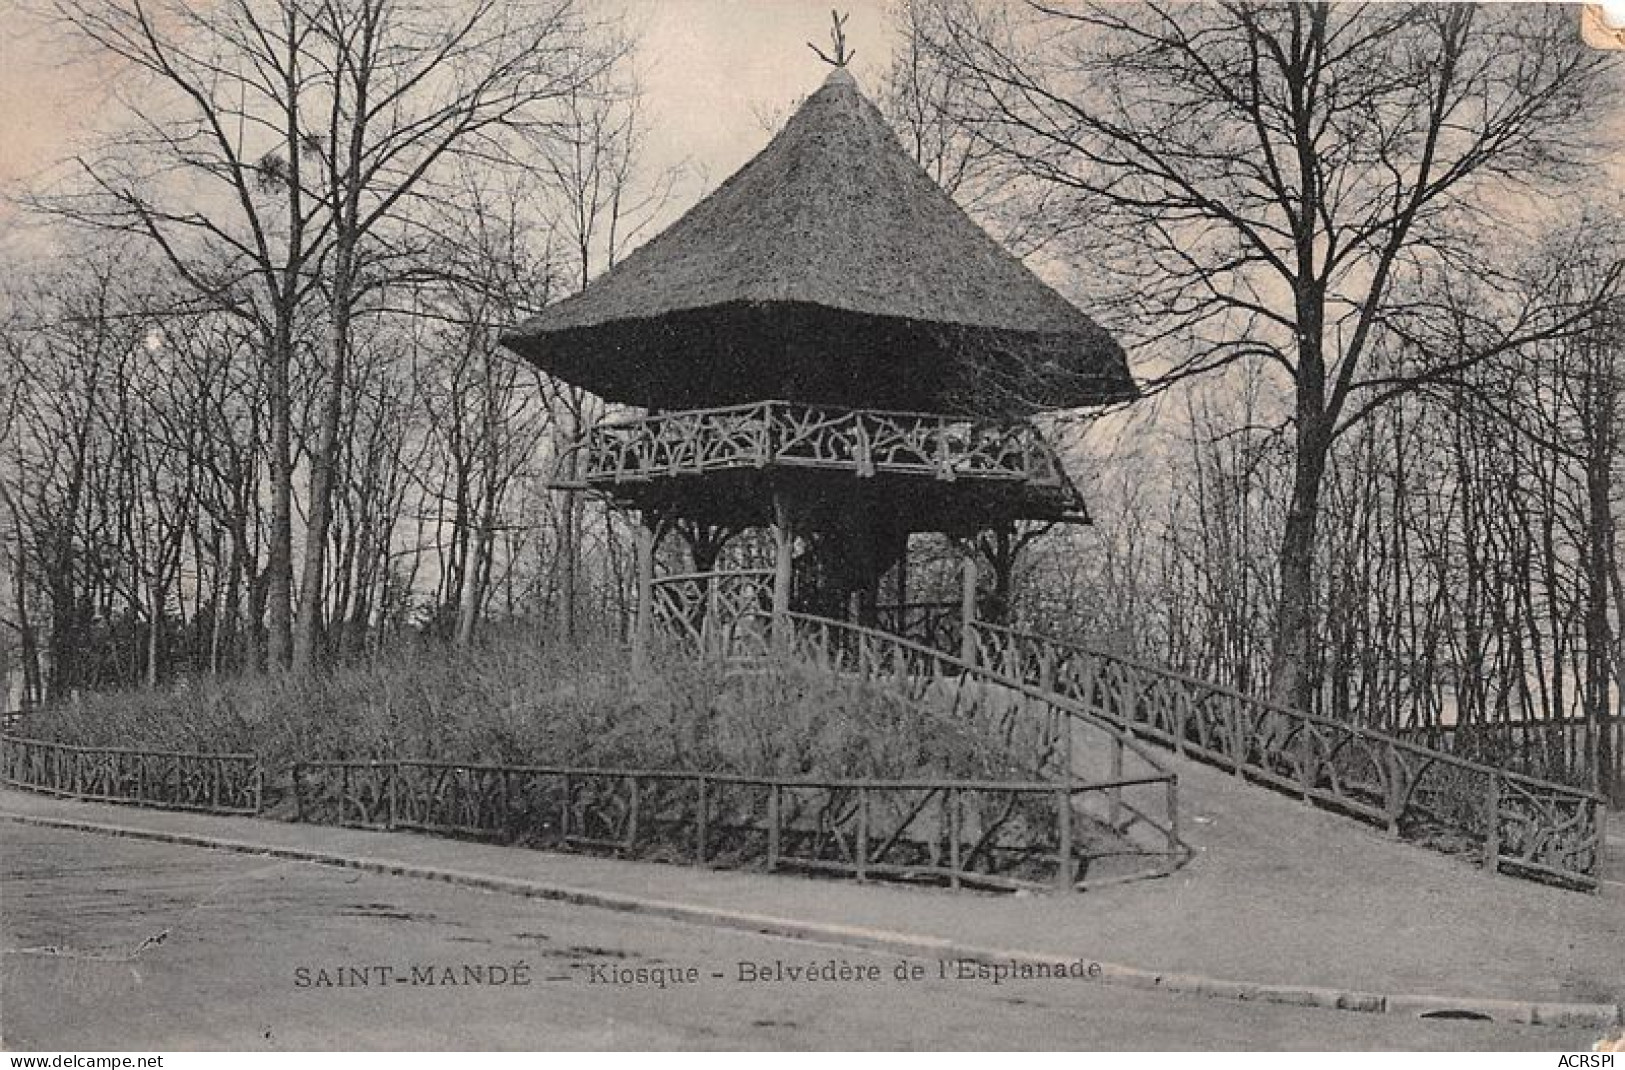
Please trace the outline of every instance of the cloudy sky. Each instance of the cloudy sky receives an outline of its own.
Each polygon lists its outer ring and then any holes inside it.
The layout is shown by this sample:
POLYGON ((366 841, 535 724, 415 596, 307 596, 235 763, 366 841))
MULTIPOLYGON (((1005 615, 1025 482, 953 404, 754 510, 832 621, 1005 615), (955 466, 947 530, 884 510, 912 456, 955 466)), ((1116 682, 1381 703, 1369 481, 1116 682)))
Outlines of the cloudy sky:
MULTIPOLYGON (((646 162, 653 174, 685 161, 696 164, 710 187, 729 175, 767 141, 762 116, 784 116, 795 101, 816 89, 829 69, 805 46, 809 40, 827 47, 831 0, 595 0, 605 11, 619 14, 642 42, 639 59, 649 125, 646 162)), ((115 88, 97 67, 65 53, 58 33, 49 23, 26 16, 27 0, 0 0, 0 159, 0 196, 15 196, 53 162, 71 151, 75 137, 94 130, 115 88)), ((871 88, 891 49, 885 0, 839 0, 841 9, 850 13, 847 29, 849 46, 856 49, 854 72, 871 88)), ((679 200, 692 200, 700 189, 677 190, 679 200)))
MULTIPOLYGON (((850 13, 846 36, 857 56, 852 69, 867 90, 875 91, 894 44, 887 12, 893 0, 587 0, 607 14, 620 17, 642 43, 638 58, 648 131, 643 164, 651 176, 679 164, 691 165, 690 176, 673 191, 670 214, 689 204, 732 173, 767 141, 765 122, 782 121, 796 102, 819 86, 828 69, 807 47, 809 40, 827 46, 831 3, 850 13)), ((108 114, 115 85, 104 69, 72 54, 57 27, 26 12, 41 7, 46 0, 0 0, 0 147, 0 231, 17 230, 23 221, 8 201, 36 182, 42 170, 71 152, 76 138, 93 133, 108 114)), ((1615 129, 1625 125, 1625 115, 1604 120, 1615 129)), ((1624 9, 1625 0, 1610 0, 1624 9)))

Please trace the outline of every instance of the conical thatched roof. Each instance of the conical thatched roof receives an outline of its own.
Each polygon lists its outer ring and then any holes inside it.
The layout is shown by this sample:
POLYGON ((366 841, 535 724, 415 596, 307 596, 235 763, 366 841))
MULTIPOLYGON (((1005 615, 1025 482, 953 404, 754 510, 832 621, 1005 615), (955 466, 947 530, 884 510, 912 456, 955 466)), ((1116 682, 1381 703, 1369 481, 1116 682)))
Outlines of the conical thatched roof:
POLYGON ((836 69, 762 152, 683 217, 577 295, 560 302, 505 336, 502 342, 544 369, 610 399, 656 408, 703 407, 772 397, 857 407, 967 411, 1072 407, 1134 397, 1122 350, 1108 334, 992 240, 904 152, 882 117, 844 69, 836 69))

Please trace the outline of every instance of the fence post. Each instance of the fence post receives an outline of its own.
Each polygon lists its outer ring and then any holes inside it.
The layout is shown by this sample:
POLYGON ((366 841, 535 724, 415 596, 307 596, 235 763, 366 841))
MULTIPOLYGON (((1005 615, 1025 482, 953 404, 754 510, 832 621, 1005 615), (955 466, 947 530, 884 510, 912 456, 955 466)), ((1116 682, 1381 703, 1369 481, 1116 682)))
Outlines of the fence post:
POLYGON ((339 810, 339 825, 345 825, 346 813, 350 797, 351 786, 350 781, 350 765, 346 762, 341 762, 341 790, 339 810))
POLYGON ((387 828, 391 830, 396 829, 398 818, 398 780, 400 772, 400 762, 396 760, 386 764, 386 783, 387 799, 386 820, 387 828))
POLYGON ((1191 705, 1189 691, 1182 685, 1174 694, 1171 704, 1174 716, 1174 729, 1176 753, 1183 757, 1187 754, 1188 732, 1191 720, 1191 705))
POLYGON ((1387 814, 1388 820, 1388 832, 1395 836, 1399 836, 1403 802, 1406 795, 1403 782, 1404 768, 1399 749, 1391 743, 1387 743, 1385 749, 1388 780, 1387 814))
POLYGON ((1240 700, 1233 697, 1226 703, 1227 723, 1230 740, 1230 749, 1234 775, 1241 778, 1244 774, 1244 765, 1246 757, 1246 746, 1242 735, 1241 722, 1240 700))
POLYGON ((776 781, 771 781, 769 787, 768 810, 768 837, 766 869, 770 872, 777 867, 780 848, 780 784, 776 781))
MULTIPOLYGON (((1124 752, 1124 744, 1121 737, 1113 736, 1110 757, 1110 777, 1114 782, 1120 782, 1123 776, 1124 752)), ((1118 831, 1122 805, 1122 787, 1120 783, 1114 783, 1108 794, 1109 803, 1108 822, 1114 832, 1118 831)))
POLYGON ((1599 889, 1603 871, 1603 858, 1607 848, 1608 803, 1604 801, 1591 801, 1592 822, 1594 827, 1596 847, 1593 854, 1592 875, 1597 878, 1597 883, 1593 885, 1593 890, 1599 889))
POLYGON ((1501 774, 1493 771, 1489 776, 1484 800, 1485 810, 1484 814, 1486 831, 1483 852, 1483 865, 1492 874, 1499 872, 1500 840, 1499 809, 1501 790, 1501 774))
POLYGON ((860 786, 857 790, 858 822, 856 850, 856 877, 860 882, 866 880, 869 837, 869 802, 867 788, 860 786))
POLYGON ((295 808, 295 823, 301 823, 305 820, 302 779, 301 775, 303 767, 303 762, 295 761, 291 768, 291 777, 295 808))
POLYGON ((630 798, 629 805, 625 850, 628 856, 634 856, 636 851, 639 818, 640 796, 640 784, 637 776, 629 774, 626 778, 630 798))
POLYGON ((709 805, 707 780, 703 775, 696 778, 697 790, 696 823, 696 862, 702 865, 706 862, 708 845, 709 823, 709 805))
POLYGON ((1177 776, 1169 774, 1166 784, 1166 803, 1169 815, 1168 848, 1170 855, 1177 855, 1180 848, 1178 786, 1177 776))
POLYGON ((571 835, 571 823, 573 799, 573 777, 567 772, 563 774, 563 786, 560 823, 560 843, 566 843, 571 835))
POLYGON ((511 778, 511 771, 504 766, 500 771, 501 795, 501 814, 500 819, 502 836, 505 841, 511 840, 513 833, 513 814, 511 778))
POLYGON ((1062 784, 1057 793, 1058 815, 1058 845, 1057 868, 1055 879, 1057 891, 1069 891, 1074 889, 1072 813, 1071 808, 1071 773, 1069 769, 1062 784))

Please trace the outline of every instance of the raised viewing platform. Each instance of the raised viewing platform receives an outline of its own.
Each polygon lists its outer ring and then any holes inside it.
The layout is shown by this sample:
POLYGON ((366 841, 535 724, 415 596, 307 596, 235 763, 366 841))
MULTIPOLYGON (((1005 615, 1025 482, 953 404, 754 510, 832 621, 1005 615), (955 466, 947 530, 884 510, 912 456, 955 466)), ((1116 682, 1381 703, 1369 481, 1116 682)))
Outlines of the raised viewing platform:
POLYGON ((773 400, 726 407, 660 413, 638 418, 603 422, 587 432, 562 462, 554 486, 599 491, 624 500, 635 500, 653 484, 700 475, 792 470, 867 479, 929 481, 961 499, 993 494, 1002 500, 1019 499, 1033 518, 1088 521, 1082 497, 1065 472, 1057 454, 1033 423, 980 421, 942 414, 842 408, 773 400))

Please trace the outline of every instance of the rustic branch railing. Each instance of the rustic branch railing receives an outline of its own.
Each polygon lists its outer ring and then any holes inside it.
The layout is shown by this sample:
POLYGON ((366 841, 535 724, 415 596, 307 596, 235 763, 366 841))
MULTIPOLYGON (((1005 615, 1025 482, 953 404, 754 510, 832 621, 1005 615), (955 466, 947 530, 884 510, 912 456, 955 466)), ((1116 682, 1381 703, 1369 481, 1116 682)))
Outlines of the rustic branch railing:
MULTIPOLYGON (((1112 784, 938 779, 853 780, 625 769, 457 764, 405 761, 301 761, 293 773, 297 820, 378 829, 407 829, 713 866, 822 871, 866 879, 928 880, 949 885, 1006 889, 1089 886, 1087 843, 1073 820, 1079 797, 1135 792, 1172 796, 1172 777, 1127 779, 1112 784)), ((1157 864, 1182 856, 1175 829, 1168 830, 1157 864)))
POLYGON ((956 650, 961 631, 961 603, 957 599, 884 604, 876 606, 876 627, 881 631, 939 650, 956 650))
POLYGON ((1015 481, 1058 490, 1069 486, 1058 458, 1031 423, 985 423, 939 414, 817 407, 780 401, 765 401, 722 408, 662 413, 637 419, 602 423, 589 430, 575 446, 573 483, 590 487, 725 470, 788 466, 850 471, 861 477, 878 474, 923 475, 949 481, 963 478, 1015 481))
POLYGON ((1606 817, 1605 801, 1594 793, 1484 765, 1363 727, 1286 709, 1214 684, 1041 636, 979 622, 971 626, 976 665, 1005 679, 1042 680, 1044 689, 1087 708, 1134 733, 1259 782, 1384 827, 1396 834, 1447 849, 1472 851, 1486 867, 1587 888, 1598 886, 1606 817))
POLYGON ((1394 734, 1402 739, 1477 762, 1538 778, 1580 787, 1590 784, 1592 772, 1591 755, 1592 736, 1597 733, 1611 733, 1625 744, 1625 720, 1615 715, 1593 723, 1582 717, 1514 719, 1450 724, 1433 724, 1399 729, 1394 734))
POLYGON ((49 794, 92 801, 128 803, 227 814, 257 814, 261 810, 264 782, 263 770, 255 755, 154 751, 120 748, 83 747, 0 735, 0 778, 7 784, 49 794))
MULTIPOLYGON (((1143 854, 1159 853, 1174 860, 1155 872, 1164 873, 1189 859, 1178 832, 1177 781, 1129 731, 1064 697, 1050 694, 1025 681, 999 676, 919 643, 873 629, 808 614, 790 613, 791 645, 763 644, 753 649, 732 648, 724 653, 739 662, 785 655, 837 675, 849 675, 877 684, 902 700, 936 711, 949 722, 983 726, 986 736, 1000 740, 1004 750, 1040 776, 1060 780, 1079 778, 1102 789, 1078 799, 1080 817, 1098 822, 1114 838, 1143 854), (1135 803, 1120 788, 1131 784, 1159 784, 1156 797, 1135 803)), ((765 622, 737 633, 755 639, 772 634, 765 622)))
POLYGON ((740 629, 760 625, 762 612, 772 610, 774 573, 772 569, 680 573, 654 579, 651 585, 651 607, 655 621, 684 642, 696 645, 699 650, 714 653, 761 642, 763 637, 743 637, 735 633, 740 629))

